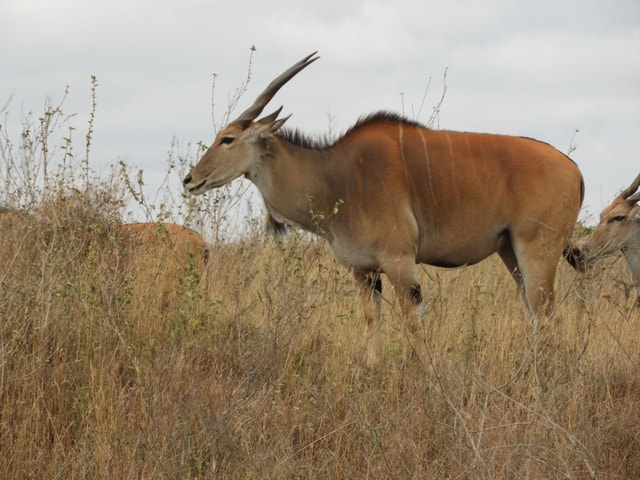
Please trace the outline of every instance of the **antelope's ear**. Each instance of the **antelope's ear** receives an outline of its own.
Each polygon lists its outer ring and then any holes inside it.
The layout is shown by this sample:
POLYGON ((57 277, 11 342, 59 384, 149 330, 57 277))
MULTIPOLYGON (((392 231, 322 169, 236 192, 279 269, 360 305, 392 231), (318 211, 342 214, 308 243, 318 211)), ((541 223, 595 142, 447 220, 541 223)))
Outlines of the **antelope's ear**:
POLYGON ((278 130, 282 127, 291 116, 292 115, 289 115, 281 119, 279 119, 273 122, 270 127, 271 132, 275 133, 278 130))
POLYGON ((282 110, 283 108, 281 105, 276 111, 269 115, 265 116, 257 121, 257 123, 264 124, 268 124, 275 121, 282 110))
MULTIPOLYGON (((637 191, 632 195, 625 198, 627 202, 631 207, 640 201, 640 191, 637 191)), ((638 178, 639 180, 640 178, 640 174, 638 178)))
POLYGON ((632 210, 631 212, 631 216, 635 222, 640 222, 640 205, 636 205, 632 210))
POLYGON ((260 124, 262 128, 260 130, 260 138, 264 138, 274 133, 280 129, 292 115, 274 121, 266 124, 260 124))

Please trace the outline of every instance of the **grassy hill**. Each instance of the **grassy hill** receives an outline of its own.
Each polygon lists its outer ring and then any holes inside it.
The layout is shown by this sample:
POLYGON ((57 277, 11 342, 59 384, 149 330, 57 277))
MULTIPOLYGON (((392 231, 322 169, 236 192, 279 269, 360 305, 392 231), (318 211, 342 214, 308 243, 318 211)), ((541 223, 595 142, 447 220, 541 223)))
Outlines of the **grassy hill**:
POLYGON ((453 271, 424 267, 421 281, 428 300, 426 323, 431 365, 422 365, 405 347, 403 326, 391 291, 384 307, 382 360, 376 371, 364 367, 364 321, 350 274, 335 263, 323 244, 295 234, 286 241, 266 240, 257 231, 240 242, 213 244, 204 289, 185 282, 172 306, 163 305, 157 298, 162 292, 145 289, 157 266, 150 255, 149 270, 131 270, 121 245, 110 240, 109 221, 92 211, 68 212, 63 204, 55 206, 59 222, 52 226, 37 217, 1 235, 0 308, 0 475, 4 478, 607 478, 640 477, 640 396, 638 315, 624 289, 616 288, 613 278, 627 278, 622 262, 616 262, 596 277, 580 277, 563 264, 559 274, 560 325, 548 346, 533 350, 532 322, 503 266, 495 257, 479 265, 453 271))
MULTIPOLYGON (((89 168, 91 123, 86 138, 86 156, 71 153, 71 140, 63 138, 60 149, 51 148, 51 126, 63 114, 53 107, 40 118, 42 128, 29 128, 13 143, 0 128, 2 203, 19 211, 22 221, 0 224, 0 478, 128 479, 345 478, 530 478, 640 478, 640 320, 623 262, 614 259, 584 276, 561 264, 557 284, 559 326, 543 345, 536 342, 531 320, 508 273, 496 257, 472 267, 450 270, 421 267, 421 283, 426 300, 427 365, 412 355, 393 293, 387 286, 383 308, 381 362, 374 370, 364 367, 364 320, 351 274, 335 262, 323 243, 297 233, 281 241, 265 237, 254 219, 232 219, 243 231, 229 239, 220 227, 238 204, 237 196, 212 195, 202 203, 182 198, 152 219, 180 221, 202 231, 212 244, 207 271, 203 276, 184 264, 172 303, 163 302, 155 281, 167 264, 165 250, 136 255, 113 234, 131 197, 147 211, 153 210, 142 194, 136 177, 121 162, 107 180, 96 178, 89 168)), ((184 171, 192 159, 183 156, 172 168, 184 171)))

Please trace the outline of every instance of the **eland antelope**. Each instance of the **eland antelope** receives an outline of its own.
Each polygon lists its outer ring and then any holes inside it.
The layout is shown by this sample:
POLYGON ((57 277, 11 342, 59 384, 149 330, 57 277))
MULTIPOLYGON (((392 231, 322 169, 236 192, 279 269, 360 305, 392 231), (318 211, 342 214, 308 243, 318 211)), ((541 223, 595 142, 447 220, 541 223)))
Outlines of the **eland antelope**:
MULTIPOLYGON (((110 232, 92 240, 107 240, 108 236, 114 239, 118 248, 114 253, 122 255, 124 270, 136 277, 137 294, 147 292, 151 295, 157 295, 163 308, 174 303, 178 290, 189 288, 207 288, 207 265, 209 253, 209 247, 201 235, 188 227, 172 223, 147 223, 115 224, 110 232)), ((11 258, 14 254, 11 248, 31 237, 25 230, 29 220, 29 214, 0 206, 0 266, 10 261, 4 257, 11 258)), ((120 264, 114 259, 108 258, 114 266, 120 264)))
POLYGON ((182 225, 158 222, 160 223, 136 223, 117 225, 116 233, 122 241, 122 245, 130 251, 132 262, 131 266, 138 281, 140 289, 158 290, 163 307, 173 304, 179 289, 189 287, 188 283, 194 286, 201 284, 206 290, 206 265, 208 260, 209 248, 201 235, 193 230, 182 225))
POLYGON ((636 302, 640 308, 640 207, 638 203, 640 199, 640 173, 632 183, 619 194, 600 214, 600 221, 585 244, 582 252, 587 262, 591 263, 600 258, 621 252, 627 263, 638 294, 636 302))
POLYGON ((377 323, 380 313, 382 287, 380 275, 384 273, 395 288, 408 327, 424 353, 421 305, 423 298, 417 274, 417 262, 444 267, 472 265, 497 252, 521 290, 526 303, 536 318, 549 317, 553 308, 555 271, 576 221, 585 191, 582 176, 575 162, 546 143, 523 137, 433 130, 398 115, 382 112, 364 117, 334 142, 313 140, 296 131, 281 129, 289 117, 277 118, 282 109, 256 120, 276 92, 300 71, 319 58, 314 52, 275 78, 250 107, 218 133, 212 145, 184 179, 184 189, 195 195, 224 185, 243 175, 257 186, 275 225, 289 224, 326 238, 335 259, 354 272, 367 323, 367 363, 375 364, 377 355, 377 323))

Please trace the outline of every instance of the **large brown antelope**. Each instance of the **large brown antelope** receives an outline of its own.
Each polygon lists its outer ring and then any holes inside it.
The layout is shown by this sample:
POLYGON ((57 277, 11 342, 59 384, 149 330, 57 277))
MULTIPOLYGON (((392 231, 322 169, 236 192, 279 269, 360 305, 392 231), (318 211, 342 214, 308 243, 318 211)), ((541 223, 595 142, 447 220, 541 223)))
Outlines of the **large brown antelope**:
POLYGON ((587 241, 583 248, 583 254, 589 264, 598 259, 621 252, 627 263, 634 283, 638 292, 637 304, 640 308, 640 207, 638 203, 640 199, 640 173, 632 183, 619 194, 600 214, 600 221, 587 241))
POLYGON ((313 140, 296 131, 280 130, 289 117, 278 118, 282 107, 272 114, 255 120, 278 90, 297 73, 319 58, 314 53, 301 60, 272 81, 250 108, 217 134, 214 142, 184 180, 185 189, 196 195, 226 184, 242 175, 254 183, 262 194, 269 214, 276 223, 294 225, 325 238, 337 260, 352 270, 357 281, 367 322, 367 361, 375 364, 377 353, 376 324, 380 315, 381 289, 380 274, 384 272, 396 290, 403 313, 418 345, 424 344, 421 327, 423 299, 416 269, 417 262, 445 267, 474 264, 497 252, 523 293, 527 305, 537 318, 548 318, 553 311, 555 270, 574 226, 582 202, 584 186, 581 173, 573 161, 546 143, 520 137, 432 130, 400 116, 382 112, 363 117, 334 143, 313 140))

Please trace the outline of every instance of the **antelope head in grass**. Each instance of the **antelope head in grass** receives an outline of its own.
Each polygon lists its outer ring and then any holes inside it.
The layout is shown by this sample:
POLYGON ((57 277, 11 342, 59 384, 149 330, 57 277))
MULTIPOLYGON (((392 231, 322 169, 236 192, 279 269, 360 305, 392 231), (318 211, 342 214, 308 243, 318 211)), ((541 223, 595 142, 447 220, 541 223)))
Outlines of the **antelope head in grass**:
POLYGON ((638 203, 640 199, 640 173, 620 194, 616 196, 610 205, 601 211, 599 223, 583 247, 583 254, 588 263, 593 263, 597 259, 616 254, 621 253, 625 259, 638 293, 637 304, 640 308, 640 207, 638 203))

